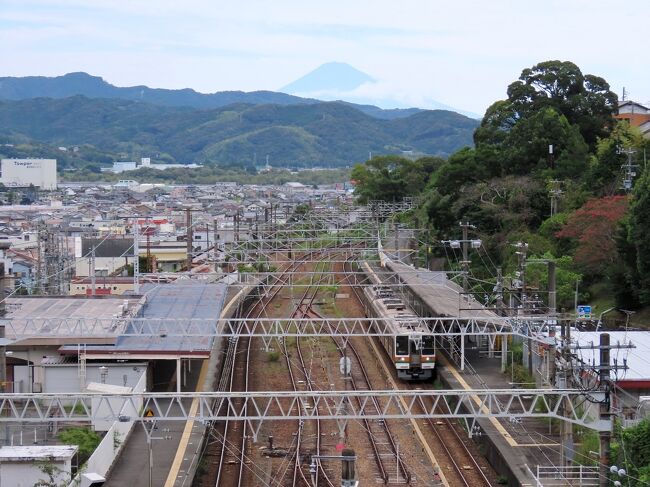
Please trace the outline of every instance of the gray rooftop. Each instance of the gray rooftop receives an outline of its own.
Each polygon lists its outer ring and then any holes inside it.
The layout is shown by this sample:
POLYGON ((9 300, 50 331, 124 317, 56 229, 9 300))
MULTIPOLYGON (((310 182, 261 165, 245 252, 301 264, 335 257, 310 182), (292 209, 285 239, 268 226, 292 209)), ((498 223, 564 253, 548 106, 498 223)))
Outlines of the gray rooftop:
POLYGON ((210 352, 214 338, 210 331, 219 318, 224 301, 227 287, 224 283, 208 283, 197 281, 180 280, 167 284, 146 284, 141 289, 146 296, 146 303, 141 309, 138 317, 153 319, 150 326, 155 330, 158 326, 161 336, 118 336, 115 346, 88 346, 88 354, 92 353, 169 354, 183 354, 206 355, 210 352), (210 324, 207 320, 203 325, 206 329, 206 336, 194 336, 188 337, 168 336, 170 323, 155 323, 155 318, 194 319, 215 320, 210 324))

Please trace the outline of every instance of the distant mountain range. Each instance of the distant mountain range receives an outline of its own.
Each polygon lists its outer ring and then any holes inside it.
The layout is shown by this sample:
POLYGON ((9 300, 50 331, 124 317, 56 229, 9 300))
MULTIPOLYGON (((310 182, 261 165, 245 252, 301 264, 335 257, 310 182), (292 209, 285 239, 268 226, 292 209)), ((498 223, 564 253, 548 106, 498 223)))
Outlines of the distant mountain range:
MULTIPOLYGON (((181 89, 177 90, 152 88, 143 85, 130 87, 117 87, 96 76, 81 72, 55 77, 32 76, 28 77, 0 77, 0 99, 11 100, 22 100, 42 97, 59 99, 79 95, 91 98, 107 98, 139 101, 168 107, 190 107, 202 109, 220 108, 234 103, 292 105, 321 103, 321 100, 300 97, 274 91, 255 91, 251 92, 235 91, 226 91, 209 94, 200 93, 190 89, 181 89)), ((375 106, 352 104, 359 110, 377 118, 389 119, 407 116, 420 110, 418 109, 382 109, 375 106)))
MULTIPOLYGON (((478 121, 450 111, 410 109, 383 110, 375 106, 336 102, 323 102, 270 91, 203 94, 189 89, 181 90, 152 89, 145 86, 121 88, 84 73, 72 73, 61 77, 0 78, 0 142, 45 144, 55 148, 59 146, 85 146, 84 154, 101 153, 105 156, 76 161, 73 157, 66 158, 66 164, 81 166, 89 162, 107 163, 105 154, 123 154, 129 158, 152 156, 159 161, 213 163, 227 165, 252 165, 255 160, 263 161, 267 154, 273 166, 339 166, 365 161, 370 153, 377 154, 411 153, 446 156, 466 145, 472 145, 472 135, 478 121)), ((0 156, 8 154, 8 149, 0 148, 0 156)))

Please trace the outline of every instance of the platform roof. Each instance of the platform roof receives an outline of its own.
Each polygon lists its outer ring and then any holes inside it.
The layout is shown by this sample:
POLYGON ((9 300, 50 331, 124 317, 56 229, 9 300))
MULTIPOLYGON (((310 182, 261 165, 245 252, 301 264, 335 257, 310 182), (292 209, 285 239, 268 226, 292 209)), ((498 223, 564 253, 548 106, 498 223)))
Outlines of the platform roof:
POLYGON ((439 315, 451 317, 467 316, 482 317, 489 319, 497 317, 495 313, 487 309, 480 303, 467 295, 463 295, 462 287, 448 279, 446 273, 415 268, 399 262, 390 261, 388 265, 402 280, 416 294, 433 310, 439 315))
MULTIPOLYGON (((88 356, 103 355, 112 355, 144 357, 154 355, 208 356, 214 340, 211 330, 219 318, 224 303, 227 286, 222 283, 209 283, 193 280, 178 280, 172 283, 160 284, 148 284, 142 287, 142 291, 146 296, 146 302, 140 311, 138 318, 152 318, 151 326, 154 330, 159 326, 160 336, 153 336, 149 334, 140 336, 118 336, 114 346, 106 345, 87 346, 88 356), (170 322, 156 324, 156 318, 191 319, 205 319, 206 336, 168 336, 170 322)), ((127 323, 125 330, 133 331, 127 323)), ((64 349, 71 350, 70 346, 64 349)))
MULTIPOLYGON (((7 299, 7 314, 5 318, 12 321, 12 327, 6 327, 6 337, 10 339, 16 339, 11 329, 20 330, 21 335, 32 335, 32 338, 20 340, 17 344, 22 345, 46 345, 72 343, 79 341, 72 337, 66 328, 61 328, 61 334, 66 335, 59 338, 55 326, 57 320, 69 320, 77 318, 90 322, 96 321, 96 325, 93 329, 100 342, 112 341, 122 330, 114 326, 119 323, 112 320, 115 316, 122 316, 124 303, 128 304, 128 309, 137 309, 140 296, 135 297, 121 296, 104 296, 100 298, 89 298, 85 296, 50 297, 35 296, 31 297, 13 297, 7 299), (39 333, 42 337, 38 338, 39 333)), ((83 335, 84 342, 90 343, 94 342, 92 334, 87 333, 91 327, 87 327, 83 335)))

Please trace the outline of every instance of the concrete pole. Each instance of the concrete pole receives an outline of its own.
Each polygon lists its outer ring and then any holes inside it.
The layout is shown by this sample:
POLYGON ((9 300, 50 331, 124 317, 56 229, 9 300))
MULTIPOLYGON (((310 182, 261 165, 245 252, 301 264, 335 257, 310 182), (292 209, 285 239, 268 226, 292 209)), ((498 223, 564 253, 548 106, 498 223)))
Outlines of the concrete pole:
POLYGON ((186 212, 186 225, 187 247, 187 253, 186 270, 189 272, 192 268, 192 257, 193 241, 192 222, 191 209, 187 207, 186 212))
POLYGON ((555 262, 549 260, 547 264, 548 266, 548 290, 549 294, 548 298, 549 308, 549 316, 554 318, 556 314, 557 310, 557 303, 556 280, 556 266, 555 262))
POLYGON ((463 273, 463 290, 466 294, 468 291, 468 286, 469 258, 469 251, 468 230, 469 224, 466 223, 464 224, 461 223, 462 231, 462 251, 463 259, 462 263, 463 273))
POLYGON ((93 246, 91 253, 91 282, 92 296, 94 297, 96 294, 96 274, 95 251, 95 247, 93 246))
POLYGON ((139 223, 137 217, 133 226, 134 242, 133 246, 134 252, 133 266, 134 286, 134 293, 139 295, 139 276, 140 272, 139 263, 139 223))
MULTIPOLYGON (((610 384, 610 336, 607 332, 600 335, 600 383, 601 389, 605 391, 605 400, 600 406, 600 420, 612 420, 610 396, 609 392, 610 384)), ((600 446, 599 472, 600 484, 601 487, 606 487, 610 485, 608 477, 610 465, 610 457, 611 427, 609 431, 603 431, 599 432, 600 446)))
POLYGON ((503 335, 501 337, 501 372, 504 374, 507 368, 507 361, 508 347, 507 336, 503 335))
MULTIPOLYGON (((0 303, 0 319, 3 319, 6 313, 6 297, 4 291, 6 283, 5 265, 4 262, 0 262, 0 292, 2 292, 0 303)), ((0 393, 6 392, 6 346, 0 344, 0 393)), ((4 340, 5 336, 5 325, 3 320, 0 324, 0 340, 4 340)), ((2 243, 0 249, 2 249, 3 258, 5 254, 4 250, 9 248, 5 243, 2 243)))
POLYGON ((399 244, 399 226, 396 220, 394 223, 395 243, 395 254, 396 258, 399 262, 400 259, 399 244))

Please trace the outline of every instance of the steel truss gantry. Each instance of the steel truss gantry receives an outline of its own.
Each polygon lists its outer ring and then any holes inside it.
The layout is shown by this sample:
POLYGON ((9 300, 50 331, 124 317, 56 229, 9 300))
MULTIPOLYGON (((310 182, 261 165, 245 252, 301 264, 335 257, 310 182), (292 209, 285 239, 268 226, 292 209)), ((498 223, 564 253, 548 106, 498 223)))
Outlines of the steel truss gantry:
MULTIPOLYGON (((123 336, 141 336, 161 337, 174 336, 197 337, 256 337, 260 338, 337 336, 352 337, 395 336, 391 323, 387 320, 375 318, 270 318, 192 319, 158 318, 98 318, 94 319, 34 317, 35 318, 4 319, 0 321, 5 326, 6 336, 15 339, 67 337, 92 338, 123 336)), ((539 322, 539 316, 512 318, 496 316, 492 318, 480 317, 421 317, 417 319, 430 331, 424 332, 411 332, 412 335, 431 335, 442 338, 470 335, 496 336, 513 335, 536 339, 526 333, 528 328, 539 322)))
POLYGON ((195 420, 200 421, 239 420, 258 422, 273 420, 303 420, 317 418, 327 420, 444 418, 474 420, 482 418, 554 418, 598 430, 605 430, 610 427, 609 421, 592 419, 586 403, 601 401, 604 395, 598 392, 588 395, 582 390, 513 389, 494 390, 385 390, 363 391, 281 391, 107 394, 98 393, 16 394, 0 394, 0 422, 60 422, 101 420, 106 421, 130 421, 151 419, 171 421, 195 420), (369 406, 376 401, 380 406, 377 411, 369 406), (561 414, 563 402, 565 414, 561 414))

